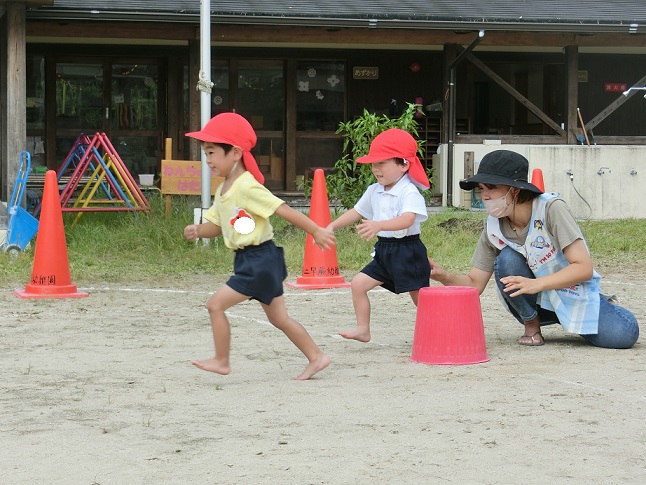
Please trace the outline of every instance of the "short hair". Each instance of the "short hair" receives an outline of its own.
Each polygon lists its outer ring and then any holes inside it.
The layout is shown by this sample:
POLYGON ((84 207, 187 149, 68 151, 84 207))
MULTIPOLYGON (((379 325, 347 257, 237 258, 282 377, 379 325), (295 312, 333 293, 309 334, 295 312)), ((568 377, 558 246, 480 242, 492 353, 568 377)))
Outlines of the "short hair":
POLYGON ((203 145, 208 143, 213 145, 220 146, 223 150, 225 154, 227 154, 233 149, 233 145, 225 143, 210 142, 204 141, 203 140, 203 145))
MULTIPOLYGON (((516 187, 510 186, 513 188, 517 188, 519 192, 516 198, 516 203, 524 203, 532 200, 541 195, 541 194, 530 190, 524 189, 520 189, 516 187)), ((491 184, 483 184, 491 190, 499 185, 491 184)))
POLYGON ((517 203, 523 203, 527 202, 532 201, 537 197, 541 195, 541 194, 530 190, 524 189, 519 189, 519 192, 516 199, 517 203))

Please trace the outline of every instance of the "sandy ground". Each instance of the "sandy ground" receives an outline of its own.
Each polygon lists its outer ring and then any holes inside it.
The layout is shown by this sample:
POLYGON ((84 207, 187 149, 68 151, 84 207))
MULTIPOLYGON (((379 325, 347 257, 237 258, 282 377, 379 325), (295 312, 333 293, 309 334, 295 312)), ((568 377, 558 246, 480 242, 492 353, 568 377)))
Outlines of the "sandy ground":
MULTIPOLYGON (((12 295, 13 288, 0 288, 0 484, 389 484, 644 483, 646 472, 646 352, 643 338, 632 350, 598 350, 555 326, 544 329, 546 346, 525 349, 514 342, 522 330, 501 308, 491 287, 481 297, 489 363, 454 366, 419 364, 410 361, 417 312, 407 296, 373 290, 373 341, 367 344, 341 339, 335 332, 355 325, 349 289, 306 291, 286 288, 287 308, 331 357, 332 365, 308 382, 292 381, 307 362, 283 334, 270 326, 257 302, 243 303, 228 312, 232 326, 232 375, 218 376, 195 369, 188 361, 211 356, 213 349, 204 302, 222 281, 203 277, 162 285, 153 283, 87 288, 89 299, 22 300, 12 295)), ((643 327, 646 321, 642 274, 605 274, 603 289, 635 312, 643 327)))

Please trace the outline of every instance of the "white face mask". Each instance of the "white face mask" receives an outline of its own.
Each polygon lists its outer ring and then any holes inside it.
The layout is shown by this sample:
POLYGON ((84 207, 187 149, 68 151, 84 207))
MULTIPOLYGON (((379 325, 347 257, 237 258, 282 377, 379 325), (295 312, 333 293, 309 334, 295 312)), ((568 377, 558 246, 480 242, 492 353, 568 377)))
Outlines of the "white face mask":
POLYGON ((501 218, 509 216, 513 211, 514 206, 514 202, 507 204, 507 196, 511 190, 511 186, 509 190, 504 196, 494 199, 490 199, 482 201, 488 214, 496 218, 501 218))

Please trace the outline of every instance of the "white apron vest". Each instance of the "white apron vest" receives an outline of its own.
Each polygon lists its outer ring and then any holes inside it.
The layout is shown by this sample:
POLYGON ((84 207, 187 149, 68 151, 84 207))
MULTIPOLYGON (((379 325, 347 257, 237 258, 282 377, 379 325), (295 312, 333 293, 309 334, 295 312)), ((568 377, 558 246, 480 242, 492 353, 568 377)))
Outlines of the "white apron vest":
MULTIPOLYGON (((508 246, 524 256, 531 270, 537 278, 554 273, 570 264, 561 250, 555 243, 545 227, 546 202, 558 195, 554 193, 545 193, 534 200, 528 233, 524 245, 517 244, 508 240, 502 233, 500 228, 499 219, 489 216, 487 220, 487 232, 489 240, 496 248, 501 249, 508 246)), ((600 275, 594 270, 591 280, 566 288, 543 291, 537 295, 537 302, 542 308, 555 312, 561 324, 565 331, 578 334, 598 334, 599 305, 600 297, 600 275)))

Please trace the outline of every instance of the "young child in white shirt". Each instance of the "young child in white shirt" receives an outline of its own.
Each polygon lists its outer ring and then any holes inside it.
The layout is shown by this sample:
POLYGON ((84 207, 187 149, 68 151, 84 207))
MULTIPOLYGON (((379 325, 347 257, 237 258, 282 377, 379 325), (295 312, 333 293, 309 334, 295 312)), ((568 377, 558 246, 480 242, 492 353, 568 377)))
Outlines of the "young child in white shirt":
POLYGON ((362 239, 369 240, 377 235, 373 260, 354 277, 351 283, 352 296, 357 324, 356 328, 338 333, 344 338, 367 342, 371 340, 370 325, 370 301, 367 292, 380 285, 394 293, 408 292, 416 306, 420 288, 429 286, 430 268, 426 248, 420 238, 421 231, 420 224, 428 218, 425 200, 418 188, 427 189, 431 187, 417 154, 418 148, 416 140, 406 131, 394 127, 377 135, 371 144, 369 154, 356 160, 360 163, 370 163, 377 182, 369 187, 354 207, 343 214, 327 227, 332 231, 361 221, 357 226, 357 232, 362 239))

